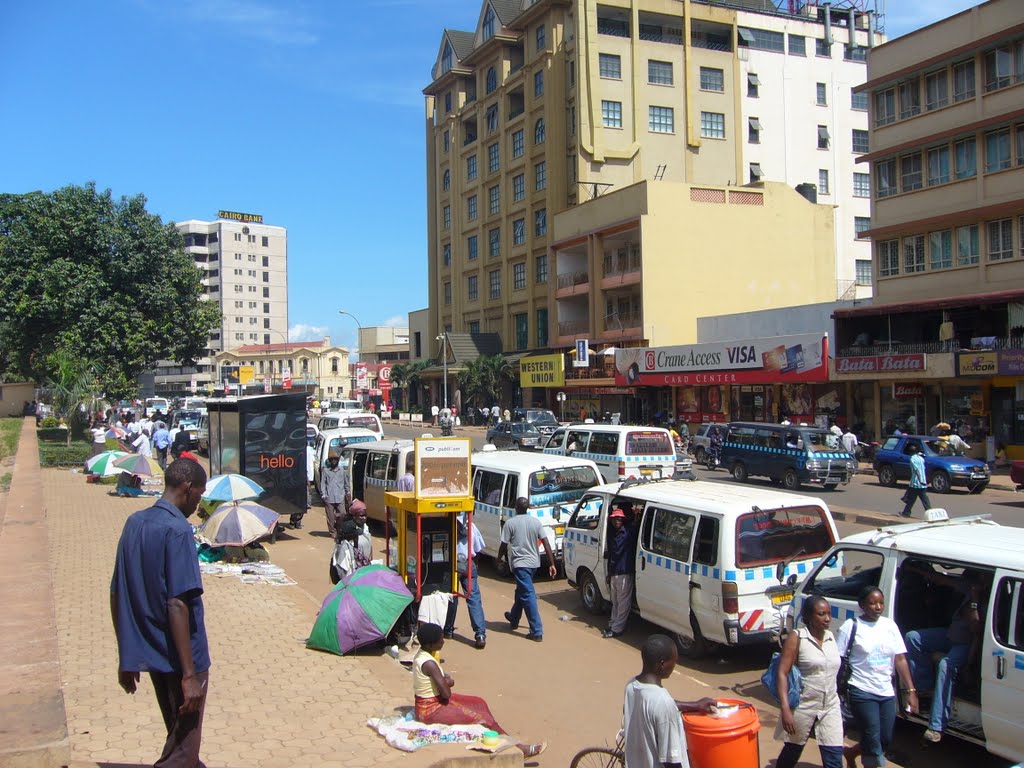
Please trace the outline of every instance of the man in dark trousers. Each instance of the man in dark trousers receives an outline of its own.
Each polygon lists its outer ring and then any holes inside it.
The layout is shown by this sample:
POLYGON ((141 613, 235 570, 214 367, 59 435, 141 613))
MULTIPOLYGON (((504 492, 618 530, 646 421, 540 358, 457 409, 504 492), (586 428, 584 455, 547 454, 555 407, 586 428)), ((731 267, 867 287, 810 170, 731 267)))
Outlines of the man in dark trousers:
POLYGON ((632 608, 636 550, 637 540, 634 525, 628 524, 625 512, 620 508, 614 508, 609 516, 610 528, 608 535, 606 573, 606 579, 609 589, 612 607, 609 625, 602 634, 605 639, 622 636, 632 608))
POLYGON ((524 611, 530 628, 527 638, 539 642, 543 640, 543 626, 537 603, 533 581, 535 573, 540 566, 539 541, 547 554, 550 578, 555 578, 557 571, 554 555, 545 530, 539 519, 528 514, 530 501, 524 497, 518 497, 515 503, 516 515, 506 523, 501 532, 501 541, 498 554, 499 561, 507 559, 516 582, 515 595, 512 609, 504 614, 512 630, 517 629, 524 611))
POLYGON ((210 663, 201 595, 203 591, 192 528, 187 519, 194 512, 206 487, 206 472, 198 462, 180 458, 169 465, 165 473, 165 492, 153 507, 133 513, 126 522, 118 545, 110 596, 111 613, 119 649, 119 684, 128 694, 135 694, 141 671, 149 672, 168 734, 157 768, 203 767, 199 754, 210 663))

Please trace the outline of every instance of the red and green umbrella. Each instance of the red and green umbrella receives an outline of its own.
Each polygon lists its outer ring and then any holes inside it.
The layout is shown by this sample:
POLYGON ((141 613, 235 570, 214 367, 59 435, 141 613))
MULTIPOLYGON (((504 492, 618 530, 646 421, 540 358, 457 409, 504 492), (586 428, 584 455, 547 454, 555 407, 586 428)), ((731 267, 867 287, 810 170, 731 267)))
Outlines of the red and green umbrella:
POLYGON ((307 643, 307 648, 322 650, 341 655, 386 637, 407 606, 413 601, 413 597, 400 576, 385 565, 374 564, 359 569, 339 583, 325 598, 307 643))

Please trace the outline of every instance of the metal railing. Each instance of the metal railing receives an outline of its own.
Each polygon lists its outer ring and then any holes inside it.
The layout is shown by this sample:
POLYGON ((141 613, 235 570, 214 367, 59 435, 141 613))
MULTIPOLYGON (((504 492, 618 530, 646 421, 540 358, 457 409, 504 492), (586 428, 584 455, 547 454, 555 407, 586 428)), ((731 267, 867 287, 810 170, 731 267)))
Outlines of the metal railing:
POLYGON ((609 254, 604 256, 603 263, 603 276, 607 277, 639 272, 641 267, 641 259, 639 251, 631 251, 627 254, 609 254))
POLYGON ((577 285, 585 284, 589 282, 589 274, 585 271, 575 271, 575 272, 558 275, 557 280, 557 288, 560 289, 573 287, 577 285))
POLYGON ((838 356, 842 357, 896 354, 932 354, 977 351, 989 351, 1007 349, 1024 349, 1024 336, 1012 336, 1010 337, 973 337, 965 343, 957 339, 943 341, 923 342, 879 342, 869 345, 843 347, 839 349, 838 356))
POLYGON ((617 313, 605 316, 604 321, 604 330, 609 331, 618 331, 627 328, 631 328, 640 327, 642 323, 641 312, 630 312, 628 313, 617 313))
POLYGON ((588 320, 573 320, 571 321, 562 321, 558 323, 558 327, 559 335, 565 336, 574 334, 589 333, 590 328, 588 320))

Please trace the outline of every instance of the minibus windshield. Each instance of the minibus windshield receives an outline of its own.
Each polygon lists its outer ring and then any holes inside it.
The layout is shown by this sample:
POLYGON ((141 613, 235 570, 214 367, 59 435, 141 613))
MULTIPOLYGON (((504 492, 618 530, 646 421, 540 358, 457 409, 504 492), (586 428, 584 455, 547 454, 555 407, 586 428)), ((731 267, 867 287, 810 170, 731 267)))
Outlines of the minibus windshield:
POLYGON ((739 517, 736 524, 737 535, 736 562, 738 567, 748 567, 778 562, 788 558, 807 559, 819 556, 830 548, 834 543, 830 527, 823 509, 816 506, 802 506, 784 509, 755 510, 739 517))
POLYGON ((531 473, 529 480, 529 500, 531 506, 545 506, 579 499, 587 489, 599 485, 601 481, 594 469, 588 466, 576 466, 544 469, 531 473))

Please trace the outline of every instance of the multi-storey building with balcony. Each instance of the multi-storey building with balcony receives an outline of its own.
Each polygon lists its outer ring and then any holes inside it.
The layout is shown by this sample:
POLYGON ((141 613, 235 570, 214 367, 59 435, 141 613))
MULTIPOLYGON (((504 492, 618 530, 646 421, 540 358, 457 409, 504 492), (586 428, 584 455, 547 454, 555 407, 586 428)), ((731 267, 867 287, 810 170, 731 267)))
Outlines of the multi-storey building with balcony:
POLYGON ((262 224, 262 216, 221 211, 218 219, 213 221, 188 220, 175 225, 185 240, 185 249, 202 273, 203 299, 217 302, 222 314, 221 326, 211 332, 205 355, 197 360, 195 367, 182 367, 170 361, 159 362, 155 374, 155 392, 164 395, 180 395, 193 388, 205 392, 220 382, 215 355, 245 345, 273 344, 288 341, 287 234, 286 228, 262 224))
POLYGON ((871 53, 867 82, 856 91, 871 102, 870 152, 859 158, 871 167, 874 304, 836 312, 837 378, 856 383, 863 419, 883 434, 893 428, 925 430, 941 420, 949 423, 984 457, 1002 442, 1011 454, 1024 457, 1024 5, 1017 0, 993 0, 882 45, 871 53))

